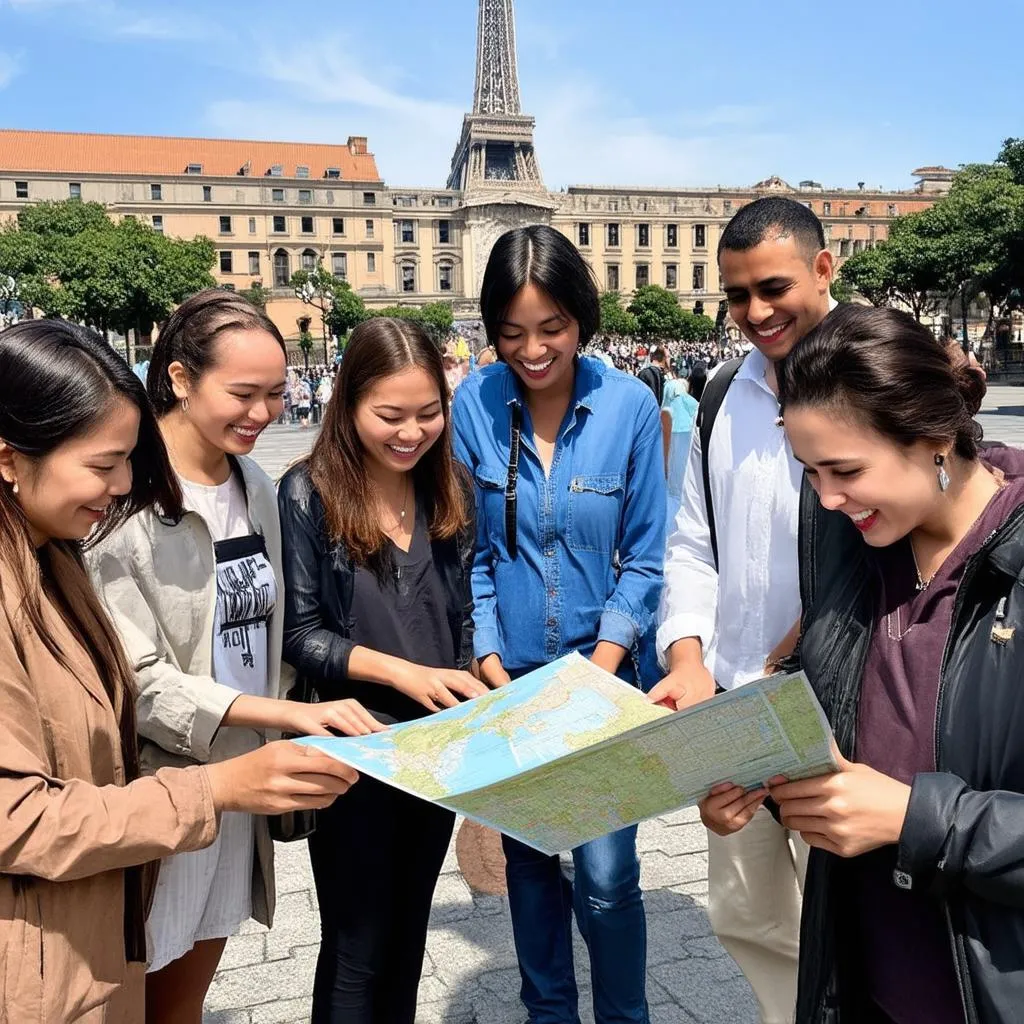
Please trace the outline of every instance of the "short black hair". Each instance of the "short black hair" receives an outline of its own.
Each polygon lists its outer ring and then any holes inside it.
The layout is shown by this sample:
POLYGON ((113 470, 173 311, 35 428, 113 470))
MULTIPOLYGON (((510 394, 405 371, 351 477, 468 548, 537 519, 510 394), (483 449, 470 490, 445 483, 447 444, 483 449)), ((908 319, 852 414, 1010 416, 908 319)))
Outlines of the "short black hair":
POLYGON ((720 238, 717 253, 719 260, 723 250, 746 251, 760 244, 770 237, 792 237, 811 259, 826 246, 824 231, 821 221, 806 205, 790 198, 774 196, 761 198, 742 207, 728 223, 720 238))
POLYGON ((515 295, 528 283, 533 283, 547 293, 561 310, 579 324, 579 349, 584 348, 598 330, 600 315, 598 289, 592 270, 572 242, 563 234, 547 225, 534 225, 510 230, 500 236, 491 251, 483 278, 480 303, 482 317, 489 342, 496 347, 502 321, 515 295))

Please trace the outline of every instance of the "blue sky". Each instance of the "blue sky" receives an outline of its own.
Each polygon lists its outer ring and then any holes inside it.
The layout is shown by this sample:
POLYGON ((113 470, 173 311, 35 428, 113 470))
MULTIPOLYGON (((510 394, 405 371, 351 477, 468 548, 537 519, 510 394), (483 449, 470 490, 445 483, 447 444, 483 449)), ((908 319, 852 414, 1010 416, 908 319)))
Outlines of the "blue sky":
MULTIPOLYGON (((864 0, 852 5, 773 0, 697 0, 516 0, 520 80, 524 111, 537 117, 537 150, 545 182, 554 189, 568 184, 745 185, 772 174, 835 185, 910 187, 915 166, 991 160, 1006 135, 1024 136, 1024 78, 1020 70, 1019 40, 1024 36, 1024 0, 930 0, 864 0)), ((344 142, 349 134, 367 135, 385 181, 393 185, 443 185, 464 114, 473 99, 476 0, 364 0, 302 6, 278 0, 173 0, 0 0, 0 127, 344 142)))

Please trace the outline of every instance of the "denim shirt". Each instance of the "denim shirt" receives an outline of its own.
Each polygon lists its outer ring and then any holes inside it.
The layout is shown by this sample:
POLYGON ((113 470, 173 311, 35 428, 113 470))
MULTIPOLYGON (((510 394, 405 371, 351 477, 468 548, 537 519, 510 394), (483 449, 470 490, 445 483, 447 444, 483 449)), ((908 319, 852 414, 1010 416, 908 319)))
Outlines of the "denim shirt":
POLYGON ((660 415, 653 394, 645 384, 592 358, 578 359, 573 396, 559 431, 547 477, 534 443, 532 422, 515 375, 504 363, 489 366, 467 378, 456 392, 452 414, 456 455, 474 475, 477 503, 477 543, 472 577, 475 628, 474 651, 478 658, 497 652, 509 673, 521 673, 576 650, 588 656, 601 639, 632 649, 652 625, 662 586, 665 537, 665 492, 660 415), (517 493, 518 558, 510 559, 505 536, 505 487, 509 460, 512 407, 519 404, 523 413, 517 493))

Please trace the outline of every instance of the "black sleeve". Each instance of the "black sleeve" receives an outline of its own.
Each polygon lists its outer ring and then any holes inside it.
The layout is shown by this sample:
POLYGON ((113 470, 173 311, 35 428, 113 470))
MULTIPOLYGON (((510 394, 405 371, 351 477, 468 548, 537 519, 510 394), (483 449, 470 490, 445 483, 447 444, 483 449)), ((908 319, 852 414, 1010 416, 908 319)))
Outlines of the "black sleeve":
POLYGON ((460 596, 463 610, 460 634, 456 646, 457 668, 468 671, 474 655, 473 646, 474 628, 472 582, 472 571, 475 558, 476 530, 476 509, 475 490, 469 472, 460 464, 456 464, 456 470, 462 490, 468 521, 458 538, 458 556, 461 562, 460 569, 463 591, 460 596))
POLYGON ((910 801, 899 844, 898 867, 910 875, 914 883, 939 896, 955 889, 962 889, 991 902, 1024 909, 1024 794, 1008 791, 979 791, 970 789, 962 779, 950 773, 921 773, 914 777, 910 801))
POLYGON ((313 492, 311 483, 300 468, 287 474, 281 483, 278 493, 278 503, 281 521, 284 592, 283 658, 301 674, 309 678, 323 699, 339 699, 347 696, 342 685, 348 677, 348 660, 354 645, 352 641, 326 626, 322 607, 321 568, 328 556, 324 530, 315 520, 312 509, 313 492))

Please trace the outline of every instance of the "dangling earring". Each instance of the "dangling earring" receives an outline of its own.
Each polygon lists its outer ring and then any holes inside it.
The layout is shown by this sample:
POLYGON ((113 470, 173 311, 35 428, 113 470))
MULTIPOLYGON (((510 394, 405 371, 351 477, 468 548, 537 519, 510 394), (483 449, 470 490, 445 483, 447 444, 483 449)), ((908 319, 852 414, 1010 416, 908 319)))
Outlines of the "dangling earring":
POLYGON ((12 491, 16 496, 19 492, 19 485, 17 481, 15 481, 12 486, 12 491))
POLYGON ((181 401, 181 406, 182 412, 187 414, 189 409, 189 401, 186 395, 181 401))
POLYGON ((945 456, 941 454, 936 454, 934 460, 937 470, 937 475, 938 485, 941 492, 946 492, 950 485, 950 478, 944 467, 945 456))

